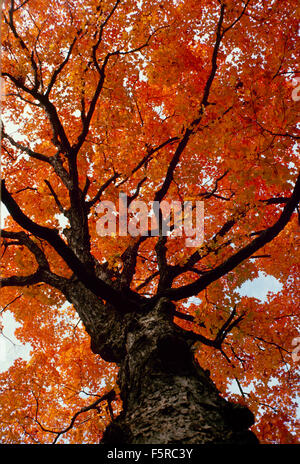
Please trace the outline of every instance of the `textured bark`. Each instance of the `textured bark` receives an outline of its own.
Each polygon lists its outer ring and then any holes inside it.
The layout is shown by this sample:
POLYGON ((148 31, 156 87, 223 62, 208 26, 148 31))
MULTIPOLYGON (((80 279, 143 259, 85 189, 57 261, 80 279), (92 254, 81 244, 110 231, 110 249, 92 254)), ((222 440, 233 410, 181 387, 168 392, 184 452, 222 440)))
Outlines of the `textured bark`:
POLYGON ((188 444, 205 443, 258 443, 255 435, 247 429, 254 423, 253 414, 246 407, 231 404, 222 398, 206 372, 195 362, 192 348, 189 344, 183 331, 172 323, 172 304, 163 298, 155 307, 145 315, 131 316, 123 333, 125 344, 120 365, 118 381, 123 402, 123 411, 105 432, 101 443, 108 444, 134 443, 139 444, 159 444, 184 443, 188 444))
POLYGON ((122 314, 112 306, 105 304, 79 281, 74 279, 74 282, 69 284, 64 290, 64 292, 69 301, 73 304, 91 339, 91 348, 94 353, 99 354, 105 361, 110 362, 120 363, 127 353, 125 347, 127 326, 133 318, 133 314, 122 314))

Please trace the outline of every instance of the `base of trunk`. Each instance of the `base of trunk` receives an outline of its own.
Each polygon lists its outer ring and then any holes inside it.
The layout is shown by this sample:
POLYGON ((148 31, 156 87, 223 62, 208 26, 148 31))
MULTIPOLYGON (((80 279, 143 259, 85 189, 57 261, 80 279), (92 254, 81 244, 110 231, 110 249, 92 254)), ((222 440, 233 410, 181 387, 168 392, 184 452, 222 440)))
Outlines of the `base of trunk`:
POLYGON ((147 386, 147 398, 136 401, 134 409, 124 410, 106 430, 101 443, 106 444, 230 444, 253 444, 258 443, 256 436, 248 428, 254 424, 254 417, 248 408, 237 404, 231 404, 219 396, 212 388, 210 381, 194 377, 182 375, 178 376, 150 377, 147 386))
POLYGON ((206 372, 195 362, 193 352, 180 329, 174 326, 168 307, 169 303, 162 300, 152 312, 138 318, 127 331, 126 356, 120 365, 119 380, 124 411, 107 428, 100 443, 107 444, 182 444, 229 443, 254 444, 259 442, 256 437, 249 429, 254 423, 254 416, 247 407, 230 403, 220 396, 218 391, 206 372))

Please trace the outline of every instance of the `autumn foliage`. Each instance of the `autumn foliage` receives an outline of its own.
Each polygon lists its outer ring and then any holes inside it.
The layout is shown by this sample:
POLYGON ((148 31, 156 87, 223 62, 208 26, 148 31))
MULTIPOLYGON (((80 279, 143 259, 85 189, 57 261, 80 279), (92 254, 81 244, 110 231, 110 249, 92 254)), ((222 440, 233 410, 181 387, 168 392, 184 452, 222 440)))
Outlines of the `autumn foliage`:
POLYGON ((4 94, 2 102, 2 156, 3 200, 9 211, 2 233, 1 264, 1 307, 12 313, 19 325, 15 333, 20 342, 32 345, 30 361, 19 359, 0 376, 0 442, 11 443, 98 443, 106 426, 122 407, 116 384, 117 364, 106 362, 90 350, 90 339, 78 314, 56 282, 77 275, 70 263, 47 236, 31 229, 18 214, 17 207, 35 224, 54 231, 88 270, 96 262, 105 267, 105 282, 117 292, 102 293, 104 301, 116 301, 123 287, 150 300, 158 292, 176 303, 175 323, 205 338, 221 343, 196 343, 195 355, 225 397, 248 405, 257 418, 253 429, 263 443, 295 443, 297 439, 297 389, 299 385, 299 364, 292 359, 292 340, 299 335, 299 218, 297 211, 299 184, 297 177, 299 128, 298 123, 299 99, 295 90, 298 21, 295 1, 171 0, 99 0, 5 0, 2 9, 2 70, 4 94), (204 200, 205 213, 205 241, 199 249, 185 247, 185 237, 101 237, 96 234, 97 204, 104 199, 117 203, 120 191, 147 203, 154 200, 204 200), (283 285, 279 293, 269 293, 266 301, 238 294, 240 285, 262 272, 275 277, 283 285), (113 389, 116 395, 112 400, 96 401, 113 389))

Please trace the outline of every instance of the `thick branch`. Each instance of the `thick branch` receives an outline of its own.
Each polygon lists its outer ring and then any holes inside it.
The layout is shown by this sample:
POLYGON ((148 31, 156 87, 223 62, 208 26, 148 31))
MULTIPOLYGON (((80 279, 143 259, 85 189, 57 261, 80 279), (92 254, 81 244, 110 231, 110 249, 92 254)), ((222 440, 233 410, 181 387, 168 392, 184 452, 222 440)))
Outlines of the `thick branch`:
POLYGON ((47 241, 64 260, 69 267, 83 284, 97 296, 107 301, 123 312, 127 312, 136 309, 134 301, 141 298, 133 292, 128 292, 127 299, 123 294, 119 292, 99 278, 86 267, 66 244, 59 235, 57 230, 38 225, 26 216, 21 210, 6 188, 2 179, 2 200, 15 221, 22 227, 34 235, 47 241), (129 295, 133 299, 129 305, 129 295))
POLYGON ((192 283, 179 288, 173 288, 163 291, 160 296, 166 296, 174 300, 178 300, 192 296, 197 294, 209 285, 234 269, 245 260, 249 258, 257 251, 275 238, 284 228, 289 221, 300 200, 300 175, 296 182, 293 193, 289 200, 286 204, 279 218, 275 224, 261 232, 259 236, 251 242, 214 269, 210 271, 192 283))
POLYGON ((43 275, 43 271, 39 269, 34 273, 26 276, 16 276, 6 277, 0 278, 0 286, 3 287, 9 287, 13 286, 20 287, 30 286, 44 281, 43 275))

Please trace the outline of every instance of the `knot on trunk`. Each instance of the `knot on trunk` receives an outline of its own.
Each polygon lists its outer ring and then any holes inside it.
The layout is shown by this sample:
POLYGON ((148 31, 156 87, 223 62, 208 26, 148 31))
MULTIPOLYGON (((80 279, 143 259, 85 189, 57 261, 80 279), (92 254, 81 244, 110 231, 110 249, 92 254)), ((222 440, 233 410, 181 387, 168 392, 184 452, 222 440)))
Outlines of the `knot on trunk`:
POLYGON ((191 367, 192 363, 192 355, 187 343, 182 339, 172 334, 167 334, 158 340, 157 347, 157 358, 162 361, 163 367, 167 371, 177 372, 181 372, 185 371, 191 367))

